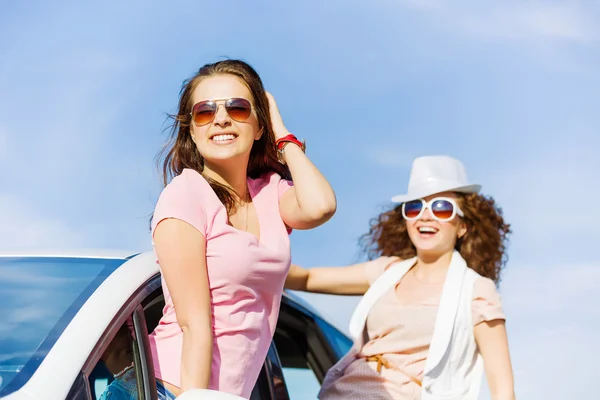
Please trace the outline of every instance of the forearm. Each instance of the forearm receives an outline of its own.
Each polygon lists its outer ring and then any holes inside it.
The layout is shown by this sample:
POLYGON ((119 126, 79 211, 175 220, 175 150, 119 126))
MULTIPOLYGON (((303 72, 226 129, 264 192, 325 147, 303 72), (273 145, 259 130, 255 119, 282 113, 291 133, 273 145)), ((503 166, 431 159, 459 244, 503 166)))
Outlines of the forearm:
POLYGON ((310 270, 306 285, 306 291, 317 293, 344 295, 363 295, 369 287, 367 279, 353 279, 353 277, 344 276, 342 272, 342 268, 336 267, 322 267, 310 270))
POLYGON ((505 356, 497 355, 495 360, 491 361, 488 353, 488 360, 484 359, 484 361, 488 366, 486 373, 490 395, 492 400, 515 400, 514 385, 514 380, 510 363, 502 362, 503 359, 508 360, 508 354, 505 356))
POLYGON ((515 400, 515 396, 514 391, 512 388, 505 388, 496 391, 492 391, 490 392, 491 398, 493 400, 515 400))
POLYGON ((285 283, 287 289, 326 294, 349 295, 361 295, 365 293, 369 285, 364 273, 364 264, 358 264, 346 267, 321 267, 305 269, 296 265, 292 265, 285 283))
POLYGON ((334 214, 337 206, 335 194, 330 184, 316 167, 298 146, 291 143, 285 146, 284 151, 284 158, 290 170, 294 184, 297 203, 300 210, 306 215, 316 220, 326 221, 334 214))
POLYGON ((504 319, 494 319, 494 320, 482 322, 475 326, 474 331, 475 338, 479 351, 483 358, 490 393, 493 400, 515 400, 514 387, 514 378, 508 345, 508 341, 504 319))
POLYGON ((212 362, 212 354, 213 342, 212 331, 209 324, 209 328, 199 329, 193 329, 183 328, 182 358, 181 363, 181 388, 182 392, 194 388, 207 389, 209 384, 212 362))

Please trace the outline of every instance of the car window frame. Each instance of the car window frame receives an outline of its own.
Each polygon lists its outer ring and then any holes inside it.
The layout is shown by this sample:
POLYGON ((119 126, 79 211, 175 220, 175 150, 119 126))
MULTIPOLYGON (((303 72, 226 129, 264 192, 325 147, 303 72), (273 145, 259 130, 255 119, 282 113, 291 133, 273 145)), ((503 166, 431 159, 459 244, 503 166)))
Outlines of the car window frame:
MULTIPOLYGON (((284 297, 282 301, 278 323, 282 325, 281 329, 294 329, 302 334, 306 337, 306 343, 310 350, 310 353, 315 355, 312 360, 307 359, 309 366, 315 374, 319 382, 322 383, 326 373, 341 357, 336 348, 322 328, 318 320, 324 320, 314 313, 306 309, 299 304, 292 300, 284 297), (317 370, 309 363, 316 363, 317 370), (293 317, 291 314, 297 314, 293 317)), ((331 326, 331 328, 337 331, 335 327, 331 326)))
POLYGON ((138 363, 139 369, 136 365, 136 373, 138 385, 138 392, 141 396, 139 400, 157 400, 156 380, 153 371, 154 371, 143 305, 144 300, 153 293, 161 286, 160 273, 150 278, 135 291, 116 314, 103 333, 85 362, 69 393, 77 393, 75 387, 80 384, 80 375, 84 374, 88 392, 87 399, 92 399, 89 383, 89 377, 99 360, 101 356, 115 336, 120 327, 131 317, 133 323, 135 335, 134 339, 136 343, 134 354, 134 363, 138 363))
POLYGON ((271 399, 275 400, 290 400, 289 394, 283 373, 283 368, 274 341, 272 340, 263 366, 269 385, 269 394, 271 399))

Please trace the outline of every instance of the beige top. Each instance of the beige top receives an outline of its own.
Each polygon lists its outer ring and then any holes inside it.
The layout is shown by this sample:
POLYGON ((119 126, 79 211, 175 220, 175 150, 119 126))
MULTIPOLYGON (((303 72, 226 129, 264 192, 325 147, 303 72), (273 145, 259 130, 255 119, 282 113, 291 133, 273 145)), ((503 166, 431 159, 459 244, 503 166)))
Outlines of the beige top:
MULTIPOLYGON (((337 380, 322 398, 328 400, 357 399, 365 400, 376 399, 420 399, 420 387, 410 379, 408 375, 421 379, 433 334, 436 316, 444 282, 430 284, 418 280, 411 270, 405 275, 396 288, 388 291, 373 305, 366 322, 366 328, 369 340, 363 347, 359 357, 348 366, 341 378, 337 380), (378 373, 376 361, 368 362, 365 357, 381 354, 403 372, 383 367, 378 373)), ((487 321, 505 318, 502 310, 500 297, 492 280, 481 277, 475 282, 472 308, 474 325, 487 321)), ((384 271, 385 266, 377 270, 370 268, 366 270, 370 283, 374 282, 384 271)))

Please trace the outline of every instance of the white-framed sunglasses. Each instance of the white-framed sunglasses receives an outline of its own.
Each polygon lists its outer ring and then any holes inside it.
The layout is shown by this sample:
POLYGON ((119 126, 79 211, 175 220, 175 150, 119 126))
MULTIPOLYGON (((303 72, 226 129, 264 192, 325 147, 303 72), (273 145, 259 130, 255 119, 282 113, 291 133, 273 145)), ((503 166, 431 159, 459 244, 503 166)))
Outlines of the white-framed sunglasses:
POLYGON ((464 214, 454 199, 446 197, 436 197, 427 202, 423 199, 419 199, 406 202, 402 204, 402 214, 404 218, 409 221, 419 219, 424 213, 425 209, 429 208, 432 218, 438 221, 445 222, 452 220, 457 215, 464 218, 464 214))

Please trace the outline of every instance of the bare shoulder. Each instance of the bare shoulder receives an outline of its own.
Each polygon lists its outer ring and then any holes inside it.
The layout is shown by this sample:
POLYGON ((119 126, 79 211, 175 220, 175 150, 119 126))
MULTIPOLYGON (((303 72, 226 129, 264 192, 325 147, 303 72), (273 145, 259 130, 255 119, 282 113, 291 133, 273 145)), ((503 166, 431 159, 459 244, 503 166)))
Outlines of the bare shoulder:
POLYGON ((399 257, 393 256, 382 256, 375 259, 364 263, 364 269, 368 280, 371 285, 378 278, 392 265, 397 262, 402 261, 399 257))

